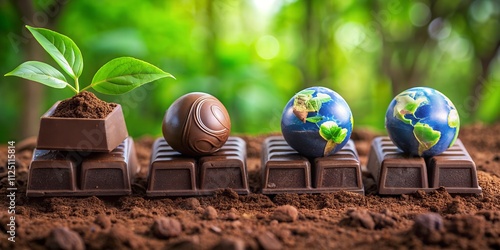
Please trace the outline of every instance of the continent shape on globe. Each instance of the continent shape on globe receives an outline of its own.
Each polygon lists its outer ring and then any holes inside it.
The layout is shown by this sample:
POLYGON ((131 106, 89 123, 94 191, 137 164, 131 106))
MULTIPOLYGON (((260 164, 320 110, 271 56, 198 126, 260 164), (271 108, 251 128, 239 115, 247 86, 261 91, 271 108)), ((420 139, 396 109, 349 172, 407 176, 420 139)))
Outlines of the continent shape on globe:
POLYGON ((409 154, 418 156, 429 157, 440 154, 453 145, 458 136, 459 128, 459 115, 453 103, 444 95, 440 92, 434 89, 426 87, 416 87, 404 91, 395 97, 389 105, 386 115, 386 128, 391 139, 397 147, 409 154))

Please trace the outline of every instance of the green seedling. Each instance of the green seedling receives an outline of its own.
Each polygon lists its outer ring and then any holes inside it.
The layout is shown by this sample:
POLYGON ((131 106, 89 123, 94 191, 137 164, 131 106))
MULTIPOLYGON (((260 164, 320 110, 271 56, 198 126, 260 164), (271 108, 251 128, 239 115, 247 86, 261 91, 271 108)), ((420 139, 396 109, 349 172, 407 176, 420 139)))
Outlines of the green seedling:
POLYGON ((15 76, 41 83, 50 87, 62 89, 67 87, 74 91, 75 95, 91 88, 100 93, 111 95, 117 95, 126 93, 144 84, 166 77, 176 78, 153 65, 135 58, 129 57, 122 57, 114 59, 106 63, 97 71, 89 85, 81 89, 79 83, 78 79, 82 73, 83 67, 83 60, 81 52, 74 42, 70 38, 66 36, 48 29, 25 26, 33 35, 33 36, 63 70, 68 76, 72 78, 74 84, 72 86, 60 71, 48 64, 36 61, 28 61, 23 63, 13 70, 4 76, 15 76))

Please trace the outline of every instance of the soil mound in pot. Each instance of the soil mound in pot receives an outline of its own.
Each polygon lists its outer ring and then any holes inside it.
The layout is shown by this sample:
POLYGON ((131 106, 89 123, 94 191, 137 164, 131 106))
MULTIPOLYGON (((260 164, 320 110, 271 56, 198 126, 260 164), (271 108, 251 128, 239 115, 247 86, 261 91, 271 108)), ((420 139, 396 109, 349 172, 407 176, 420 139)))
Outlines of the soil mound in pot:
POLYGON ((83 91, 71 98, 61 101, 54 112, 52 117, 79 118, 100 119, 105 118, 118 104, 112 103, 108 103, 99 99, 92 92, 83 91))

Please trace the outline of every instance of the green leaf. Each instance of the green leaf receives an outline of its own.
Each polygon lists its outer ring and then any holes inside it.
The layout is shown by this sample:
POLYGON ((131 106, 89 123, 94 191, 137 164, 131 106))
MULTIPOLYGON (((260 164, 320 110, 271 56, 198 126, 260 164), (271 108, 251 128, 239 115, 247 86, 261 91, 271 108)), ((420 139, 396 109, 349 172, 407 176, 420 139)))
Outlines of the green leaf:
POLYGON ((419 147, 418 152, 421 157, 425 150, 427 150, 431 148, 438 143, 441 136, 441 132, 435 130, 427 124, 419 123, 417 123, 414 127, 414 128, 413 132, 415 137, 419 143, 419 147))
POLYGON ((175 78, 175 77, 148 63, 131 57, 120 57, 122 58, 117 58, 110 61, 101 67, 94 76, 90 86, 100 93, 113 95, 122 94, 132 90, 142 85, 162 78, 169 77, 175 78))
POLYGON ((314 95, 315 90, 310 90, 307 89, 303 90, 296 94, 298 95, 302 95, 311 96, 313 93, 314 95))
POLYGON ((320 132, 320 136, 322 136, 325 140, 330 141, 332 141, 336 143, 341 143, 346 137, 348 132, 346 128, 342 128, 338 126, 336 122, 330 121, 328 121, 321 124, 319 132, 320 132))
POLYGON ((322 103, 325 103, 333 99, 327 94, 322 93, 318 93, 316 97, 312 98, 318 100, 322 103))
POLYGON ((328 125, 324 125, 330 122, 326 122, 322 124, 319 129, 320 136, 324 139, 328 141, 332 138, 332 133, 331 135, 330 127, 328 125))
POLYGON ((310 117, 306 118, 306 121, 313 123, 317 123, 322 120, 323 120, 323 117, 321 116, 312 116, 314 117, 310 117))
POLYGON ((306 106, 309 112, 316 112, 320 110, 322 105, 321 101, 313 98, 314 99, 311 99, 306 102, 306 106))
POLYGON ((76 78, 80 76, 82 72, 83 66, 83 59, 81 53, 79 49, 73 41, 68 37, 59 33, 47 29, 39 28, 35 28, 28 26, 26 26, 28 30, 32 33, 35 38, 40 44, 49 54, 63 70, 71 76, 71 77, 76 78))
POLYGON ((336 135, 333 137, 333 141, 336 143, 340 143, 343 142, 347 135, 348 130, 346 128, 342 128, 338 127, 336 135))
POLYGON ((347 136, 348 129, 339 127, 337 123, 332 121, 328 121, 322 124, 321 125, 319 131, 321 137, 327 141, 327 143, 324 149, 324 156, 328 155, 331 151, 335 149, 336 146, 344 141, 347 136))
POLYGON ((53 67, 47 64, 42 62, 32 61, 27 62, 23 63, 13 70, 4 76, 15 76, 41 83, 48 86, 55 88, 64 88, 67 86, 71 86, 67 82, 63 74, 53 67))

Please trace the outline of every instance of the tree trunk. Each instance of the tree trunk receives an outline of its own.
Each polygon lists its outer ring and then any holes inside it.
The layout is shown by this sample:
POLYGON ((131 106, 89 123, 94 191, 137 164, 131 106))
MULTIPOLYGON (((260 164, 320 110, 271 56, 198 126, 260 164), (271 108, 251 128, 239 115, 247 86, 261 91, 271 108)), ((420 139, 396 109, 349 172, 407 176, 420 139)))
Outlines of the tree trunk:
MULTIPOLYGON (((25 138, 31 136, 36 135, 38 132, 40 113, 43 112, 40 108, 44 100, 44 87, 40 84, 27 80, 22 79, 22 83, 23 89, 22 93, 23 97, 22 110, 20 134, 21 138, 25 138)), ((49 28, 53 26, 63 7, 67 2, 63 0, 57 0, 48 5, 42 10, 36 10, 32 0, 13 0, 12 2, 16 9, 23 24, 24 25, 17 30, 25 29, 24 24, 49 28)), ((22 44, 24 46, 21 48, 25 53, 25 60, 43 61, 45 59, 45 55, 43 49, 32 36, 28 37, 29 41, 22 44)), ((26 31, 21 34, 28 34, 26 31)))

